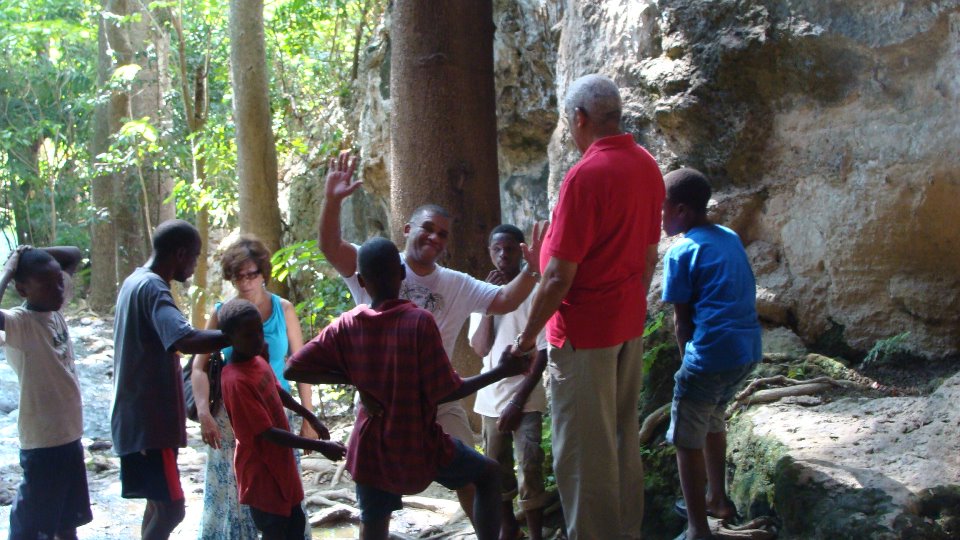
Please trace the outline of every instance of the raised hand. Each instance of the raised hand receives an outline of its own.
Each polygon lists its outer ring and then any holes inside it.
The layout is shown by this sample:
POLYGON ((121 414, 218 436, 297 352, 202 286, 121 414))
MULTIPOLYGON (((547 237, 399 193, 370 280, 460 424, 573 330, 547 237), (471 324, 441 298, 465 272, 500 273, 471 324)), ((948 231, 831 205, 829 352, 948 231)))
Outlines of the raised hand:
POLYGON ((26 251, 33 248, 29 245, 24 244, 20 246, 10 254, 5 264, 4 264, 2 276, 7 277, 12 277, 16 270, 19 260, 21 254, 26 251))
POLYGON ((340 202, 362 186, 362 181, 353 181, 353 175, 357 165, 358 159, 356 156, 352 156, 349 150, 344 150, 337 157, 330 160, 326 180, 326 196, 329 200, 340 202))
POLYGON ((540 252, 543 241, 549 225, 548 221, 544 220, 534 224, 531 236, 531 244, 521 243, 520 246, 523 253, 523 257, 527 264, 528 269, 533 272, 540 273, 540 252))

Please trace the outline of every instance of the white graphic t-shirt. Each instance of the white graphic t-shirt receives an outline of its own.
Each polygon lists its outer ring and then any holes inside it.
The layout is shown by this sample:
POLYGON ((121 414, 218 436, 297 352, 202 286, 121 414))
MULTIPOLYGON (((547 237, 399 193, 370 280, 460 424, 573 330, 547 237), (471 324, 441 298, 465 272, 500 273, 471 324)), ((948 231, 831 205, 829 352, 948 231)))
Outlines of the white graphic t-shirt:
MULTIPOLYGON (((431 312, 438 325, 446 354, 451 359, 458 334, 471 313, 485 313, 501 288, 477 279, 467 274, 437 265, 435 271, 426 276, 420 276, 407 268, 406 277, 401 286, 400 298, 410 300, 420 307, 431 312)), ((357 304, 369 304, 372 300, 368 293, 360 286, 355 272, 353 276, 343 278, 354 298, 357 304)))

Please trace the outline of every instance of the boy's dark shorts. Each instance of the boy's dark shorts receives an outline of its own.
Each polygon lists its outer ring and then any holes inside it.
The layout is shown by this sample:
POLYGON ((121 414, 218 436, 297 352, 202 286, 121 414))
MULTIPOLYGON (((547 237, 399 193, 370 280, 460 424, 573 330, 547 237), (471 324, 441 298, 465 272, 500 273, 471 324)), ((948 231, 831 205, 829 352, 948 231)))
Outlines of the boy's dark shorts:
POLYGON ((689 370, 684 363, 676 373, 670 425, 666 435, 667 441, 681 448, 700 449, 704 447, 707 434, 725 432, 725 408, 740 386, 750 374, 756 364, 752 362, 733 369, 716 372, 700 373, 689 370))
MULTIPOLYGON (((479 479, 486 468, 487 458, 467 446, 459 440, 451 437, 455 447, 454 458, 448 466, 439 468, 434 481, 449 489, 456 490, 479 479)), ((391 512, 402 508, 402 502, 401 495, 388 492, 372 486, 358 483, 356 487, 358 502, 361 511, 360 522, 375 522, 389 516, 391 512)))
POLYGON ((299 502, 291 508, 291 512, 289 516, 285 516, 271 513, 250 507, 250 512, 255 525, 258 530, 262 532, 281 530, 284 534, 284 538, 292 540, 302 540, 304 536, 306 517, 299 502))
POLYGON ((20 463, 23 470, 23 478, 13 502, 10 517, 10 540, 28 539, 35 540, 42 533, 51 538, 58 532, 65 532, 88 523, 92 520, 83 448, 79 439, 73 442, 54 447, 25 450, 20 450, 20 463))
POLYGON ((177 462, 178 449, 174 448, 150 449, 121 456, 120 463, 121 497, 126 498, 141 498, 158 501, 170 502, 184 499, 184 494, 182 490, 177 462))

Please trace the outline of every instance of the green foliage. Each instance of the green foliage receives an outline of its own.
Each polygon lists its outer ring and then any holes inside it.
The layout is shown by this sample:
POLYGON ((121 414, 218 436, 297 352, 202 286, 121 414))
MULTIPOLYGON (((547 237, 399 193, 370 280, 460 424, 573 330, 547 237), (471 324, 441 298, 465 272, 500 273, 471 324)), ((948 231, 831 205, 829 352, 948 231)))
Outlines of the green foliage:
POLYGON ((884 339, 878 340, 865 357, 863 363, 865 366, 874 365, 895 365, 904 363, 912 359, 914 355, 909 350, 906 345, 907 338, 911 335, 909 331, 884 339))
POLYGON ((280 281, 289 280, 295 297, 304 299, 295 305, 301 323, 307 325, 307 335, 313 335, 322 327, 330 322, 341 313, 353 307, 352 297, 341 279, 327 277, 321 270, 328 263, 320 251, 315 240, 309 240, 282 248, 275 253, 271 260, 273 267, 273 278, 280 281))
POLYGON ((92 213, 87 203, 89 179, 86 167, 89 157, 87 151, 95 93, 96 63, 96 26, 93 22, 94 3, 83 0, 40 0, 28 3, 0 2, 0 165, 0 229, 15 227, 20 241, 37 244, 72 243, 82 247, 88 245, 84 231, 92 213))
POLYGON ((649 373, 654 364, 660 356, 661 352, 673 345, 669 341, 657 340, 656 337, 657 332, 663 328, 665 316, 665 312, 661 311, 655 316, 654 320, 645 326, 643 334, 644 342, 643 367, 644 373, 649 373), (654 341, 659 341, 655 345, 654 341))

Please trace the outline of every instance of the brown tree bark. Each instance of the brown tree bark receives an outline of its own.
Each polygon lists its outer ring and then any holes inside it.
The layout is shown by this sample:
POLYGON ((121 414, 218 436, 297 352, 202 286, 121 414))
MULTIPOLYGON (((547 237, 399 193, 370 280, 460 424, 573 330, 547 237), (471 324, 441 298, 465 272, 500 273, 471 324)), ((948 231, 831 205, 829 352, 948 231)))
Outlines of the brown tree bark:
MULTIPOLYGON (((264 33, 262 0, 231 0, 229 17, 231 70, 234 93, 234 115, 237 145, 237 171, 239 179, 239 212, 241 232, 257 235, 273 253, 281 246, 281 225, 278 198, 278 167, 273 131, 272 133, 264 33)), ((271 290, 283 289, 281 285, 272 281, 271 290)))
MULTIPOLYGON (((91 262, 90 289, 88 297, 89 307, 99 313, 107 313, 113 308, 118 289, 117 250, 115 231, 115 204, 113 175, 95 173, 92 179, 91 195, 96 214, 91 226, 91 262)), ((112 100, 96 105, 94 130, 91 146, 95 172, 98 168, 96 156, 108 151, 110 134, 118 130, 120 117, 113 115, 112 100)), ((108 51, 108 40, 106 32, 107 22, 101 15, 98 26, 98 43, 99 49, 98 72, 98 87, 102 92, 105 88, 113 68, 113 61, 108 51)))
MULTIPOLYGON (((402 242, 402 225, 416 207, 429 203, 440 204, 453 216, 448 265, 481 279, 491 267, 486 247, 488 232, 500 222, 493 53, 494 26, 491 0, 447 0, 439 3, 422 0, 396 0, 392 13, 390 83, 392 108, 391 131, 391 211, 394 221, 391 228, 395 241, 402 242)), ((452 362, 457 371, 466 376, 479 372, 480 360, 468 349, 462 336, 452 362)))

